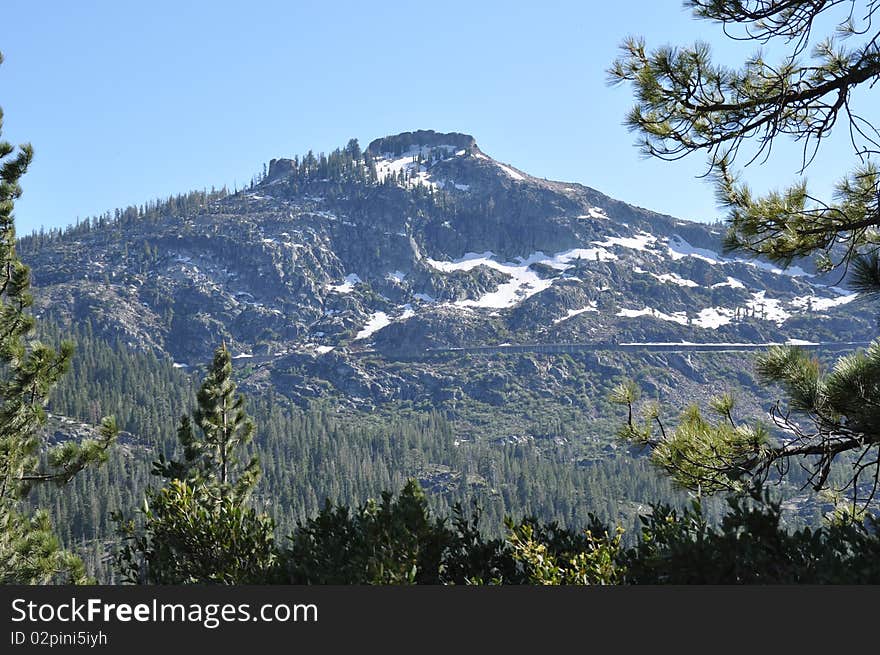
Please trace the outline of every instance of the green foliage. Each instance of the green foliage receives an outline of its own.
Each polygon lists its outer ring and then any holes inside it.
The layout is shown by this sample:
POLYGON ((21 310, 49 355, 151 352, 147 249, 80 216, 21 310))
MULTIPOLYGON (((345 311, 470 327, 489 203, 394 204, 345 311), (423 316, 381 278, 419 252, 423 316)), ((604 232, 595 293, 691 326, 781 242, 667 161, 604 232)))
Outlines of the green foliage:
POLYGON ((81 584, 91 582, 86 576, 83 561, 76 555, 62 548, 58 538, 54 533, 48 513, 44 510, 35 511, 29 516, 14 510, 5 510, 0 513, 0 584, 81 584))
POLYGON ((273 581, 278 560, 273 534, 275 524, 269 517, 243 505, 232 496, 220 497, 205 483, 192 484, 183 480, 170 480, 168 484, 149 496, 142 511, 144 530, 139 530, 133 521, 120 521, 120 535, 127 541, 117 554, 117 566, 124 581, 131 583, 174 584, 265 584, 273 581))
POLYGON ((153 467, 153 474, 167 479, 164 488, 149 490, 137 520, 126 520, 121 512, 116 514, 117 532, 124 542, 113 555, 116 567, 123 581, 135 583, 172 584, 207 583, 230 584, 253 584, 270 581, 276 575, 277 553, 274 543, 274 520, 245 504, 259 477, 259 462, 254 456, 242 468, 239 455, 252 439, 255 426, 244 410, 244 398, 238 395, 232 377, 231 357, 224 344, 216 350, 212 364, 197 395, 198 405, 191 418, 183 416, 177 435, 184 454, 183 461, 167 460, 162 454, 153 467), (193 429, 193 422, 200 432, 198 436, 193 429))
POLYGON ((708 523, 698 500, 682 512, 666 506, 655 506, 651 514, 642 518, 643 526, 640 541, 624 556, 627 580, 630 584, 875 584, 880 580, 878 524, 870 520, 864 525, 849 521, 812 529, 789 530, 783 525, 780 505, 771 501, 767 495, 755 490, 750 497, 733 497, 729 499, 729 510, 718 527, 708 523))
POLYGON ((725 237, 726 250, 740 250, 765 257, 786 267, 795 259, 811 255, 820 256, 820 268, 829 270, 850 260, 857 261, 873 252, 880 243, 880 236, 876 231, 878 206, 876 194, 880 180, 872 162, 859 166, 836 185, 832 203, 820 203, 810 195, 805 181, 799 181, 781 191, 772 191, 759 198, 729 168, 727 161, 718 163, 717 184, 718 203, 729 212, 728 232, 725 237), (847 249, 834 248, 842 242, 847 249), (845 259, 840 259, 839 252, 846 252, 845 259))
POLYGON ((33 151, 30 145, 21 145, 18 150, 8 142, 0 141, 0 286, 0 527, 0 579, 7 582, 25 583, 59 581, 82 581, 83 565, 77 558, 62 550, 58 540, 52 533, 47 512, 37 512, 30 518, 22 513, 21 502, 26 499, 35 485, 47 482, 64 485, 85 468, 105 462, 107 450, 116 438, 115 423, 109 418, 102 425, 100 438, 79 443, 66 442, 48 450, 40 431, 46 420, 45 406, 50 392, 69 368, 74 345, 66 341, 56 350, 32 338, 36 323, 29 311, 33 303, 29 268, 17 256, 13 211, 14 202, 22 193, 19 181, 32 161, 33 151))
POLYGON ((510 524, 508 542, 513 552, 512 557, 522 568, 525 583, 536 585, 603 585, 618 584, 623 581, 624 569, 618 564, 623 551, 621 541, 623 530, 618 528, 612 537, 605 528, 597 536, 589 529, 585 531, 586 548, 573 553, 556 554, 550 545, 538 537, 534 526, 527 521, 518 525, 510 524))
POLYGON ((612 393, 612 401, 627 406, 629 419, 619 434, 624 440, 650 449, 651 461, 670 475, 675 482, 684 488, 710 494, 722 491, 740 491, 747 488, 742 479, 769 462, 768 433, 762 425, 737 424, 731 415, 735 400, 728 393, 711 400, 709 405, 721 417, 715 422, 707 420, 697 406, 690 406, 683 411, 674 429, 667 429, 660 417, 660 410, 656 403, 648 403, 642 413, 642 425, 638 425, 634 418, 634 404, 638 398, 637 394, 612 393))
POLYGON ((177 435, 185 456, 182 461, 167 461, 162 453, 155 465, 155 474, 169 479, 186 479, 216 487, 221 495, 231 494, 235 497, 245 499, 259 478, 259 460, 254 456, 238 472, 239 452, 253 440, 254 424, 244 409, 244 397, 236 394, 236 386, 232 378, 232 357, 225 344, 216 350, 211 367, 197 395, 197 407, 191 419, 183 415, 177 435), (202 434, 197 435, 193 430, 193 423, 202 434))
POLYGON ((855 259, 852 263, 850 274, 849 284, 850 288, 859 293, 864 297, 875 298, 880 294, 880 255, 876 252, 869 252, 855 259))
MULTIPOLYGON (((575 528, 588 524, 590 511, 609 523, 625 525, 630 540, 639 509, 657 500, 678 504, 683 496, 642 457, 634 457, 608 441, 616 426, 604 398, 592 391, 595 384, 609 388, 612 382, 589 370, 583 357, 573 357, 566 374, 588 386, 575 404, 563 407, 522 389, 502 408, 463 400, 452 415, 425 404, 403 403, 369 414, 340 411, 331 403, 313 402, 310 409, 297 408, 279 394, 252 391, 247 394, 247 409, 258 426, 249 449, 260 458, 261 475, 249 501, 275 519, 277 540, 320 512, 327 497, 335 504, 356 507, 387 489, 400 490, 409 478, 421 479, 433 515, 452 518, 455 505, 478 501, 487 538, 505 535, 504 516, 530 516, 575 528), (504 434, 535 434, 535 440, 515 442, 494 439, 504 434)), ((60 416, 95 422, 107 408, 113 407, 121 431, 120 442, 106 465, 76 477, 61 496, 50 486, 33 490, 31 505, 48 507, 64 544, 82 554, 92 575, 105 584, 116 581, 106 552, 112 549, 115 526, 107 510, 121 509, 128 513, 140 506, 147 488, 158 480, 150 472, 154 459, 186 460, 177 436, 182 414, 187 413, 207 371, 188 373, 153 353, 129 349, 124 340, 107 342, 85 322, 61 329, 41 320, 41 338, 53 345, 67 332, 78 343, 70 374, 62 379, 50 402, 50 430, 66 430, 60 416)), ((720 500, 708 503, 714 520, 722 504, 720 500)), ((484 370, 484 359, 475 359, 471 371, 484 370)), ((519 359, 511 358, 505 366, 514 366, 519 359)), ((243 373, 235 366, 236 381, 243 373)))
POLYGON ((791 3, 787 2, 692 0, 688 3, 698 18, 721 22, 728 36, 763 43, 781 41, 788 50, 779 64, 766 61, 760 50, 738 70, 713 64, 709 45, 700 43, 688 48, 663 47, 649 53, 642 39, 631 38, 622 45, 623 54, 608 70, 612 83, 632 82, 637 103, 626 119, 630 128, 641 135, 641 149, 649 156, 673 160, 701 150, 707 153, 717 184, 719 202, 730 211, 727 247, 744 250, 787 265, 793 258, 821 251, 830 256, 834 245, 843 241, 847 260, 862 246, 877 246, 878 175, 869 158, 877 153, 876 133, 869 122, 856 113, 850 103, 855 87, 872 84, 880 75, 876 30, 870 21, 877 8, 868 1, 858 21, 852 8, 843 9, 840 3, 791 3), (783 135, 804 142, 804 169, 817 154, 821 140, 830 134, 840 117, 848 120, 851 140, 860 164, 837 185, 834 202, 826 204, 810 196, 803 180, 759 198, 730 171, 730 164, 748 142, 756 146, 752 160, 770 153, 773 140, 783 135), (813 28, 820 16, 837 23, 834 35, 817 41, 813 28), (809 50, 811 61, 803 62, 798 58, 809 50))
MULTIPOLYGON (((877 4, 835 2, 766 2, 762 0, 688 0, 696 17, 721 23, 726 36, 759 43, 779 43, 785 51, 781 62, 771 64, 759 50, 738 69, 715 64, 705 42, 684 48, 662 47, 649 52, 642 39, 630 38, 609 71, 611 83, 630 82, 637 102, 627 118, 628 127, 639 133, 644 154, 670 161, 699 151, 707 154, 720 205, 728 211, 725 248, 767 258, 786 267, 799 257, 816 255, 818 270, 851 269, 851 287, 868 296, 880 292, 880 176, 872 159, 880 152, 879 132, 853 108, 856 88, 872 87, 880 77, 880 36, 874 20, 877 4), (783 189, 757 196, 731 167, 742 150, 754 145, 751 160, 769 157, 776 138, 787 137, 803 143, 803 174, 839 120, 846 123, 857 164, 837 183, 831 202, 812 197, 803 178, 783 189), (817 39, 817 24, 834 26, 833 35, 817 39)), ((831 373, 823 375, 818 363, 797 348, 774 348, 758 361, 757 370, 764 383, 781 385, 788 407, 776 402, 770 416, 786 439, 771 447, 763 427, 736 424, 731 415, 731 402, 716 406, 727 420, 710 425, 695 408, 686 410, 673 434, 653 438, 646 428, 635 428, 632 395, 615 394, 614 400, 630 408, 625 437, 653 448, 652 457, 686 486, 708 492, 739 487, 736 481, 749 474, 763 479, 774 463, 784 472, 791 457, 812 469, 808 481, 817 490, 826 489, 835 458, 851 451, 858 459, 848 484, 854 499, 874 496, 880 476, 880 417, 875 408, 880 406, 880 352, 877 345, 839 360, 831 373)), ((655 415, 646 421, 663 427, 655 415)))
POLYGON ((586 530, 574 531, 530 518, 507 522, 507 538, 486 540, 478 529, 478 518, 463 522, 459 508, 451 530, 444 521, 431 518, 417 483, 410 481, 396 498, 386 492, 379 503, 369 502, 353 511, 343 506, 327 507, 292 534, 292 547, 284 553, 287 581, 297 584, 494 584, 565 585, 648 584, 852 584, 877 583, 880 578, 880 536, 876 520, 831 522, 822 527, 793 530, 784 523, 780 505, 757 488, 749 495, 728 498, 729 509, 718 524, 709 520, 699 498, 683 511, 666 505, 655 505, 640 519, 641 527, 631 548, 624 548, 621 528, 611 529, 593 516, 586 530))
POLYGON ((290 580, 295 584, 419 584, 462 583, 478 578, 499 576, 497 551, 501 542, 486 541, 477 529, 478 515, 473 516, 473 524, 463 518, 460 508, 456 509, 452 529, 442 519, 432 519, 425 495, 416 481, 410 480, 396 498, 389 492, 383 493, 380 501, 370 500, 353 511, 341 505, 334 507, 328 501, 324 509, 315 517, 300 525, 291 537, 292 545, 287 555, 290 580))
POLYGON ((507 520, 507 538, 488 538, 480 531, 480 513, 476 506, 470 518, 465 516, 460 505, 453 508, 451 521, 432 518, 424 494, 417 482, 409 480, 396 498, 386 491, 379 502, 370 500, 356 509, 328 504, 317 516, 301 524, 290 538, 292 546, 285 552, 289 581, 294 584, 615 584, 622 581, 622 570, 616 565, 622 553, 621 529, 610 536, 608 529, 592 516, 589 529, 578 535, 554 523, 542 524, 532 517, 517 523, 507 520))
POLYGON ((781 465, 789 458, 798 458, 811 469, 806 481, 818 491, 826 488, 835 458, 852 449, 860 454, 845 485, 852 490, 853 503, 861 498, 865 508, 873 496, 872 479, 880 467, 876 458, 880 420, 876 399, 877 390, 880 386, 880 344, 875 343, 865 349, 839 359, 830 372, 823 371, 818 360, 798 347, 772 347, 758 359, 756 367, 759 378, 765 383, 781 386, 788 400, 788 408, 784 411, 777 405, 769 411, 775 427, 784 430, 785 440, 773 439, 768 428, 760 423, 749 424, 736 421, 733 416, 734 398, 725 393, 708 403, 720 420, 708 421, 696 405, 682 411, 676 426, 668 428, 660 418, 660 410, 654 402, 642 406, 641 423, 635 418, 639 393, 632 382, 624 382, 610 393, 610 401, 627 406, 628 418, 619 435, 627 441, 651 449, 651 460, 670 474, 675 482, 687 489, 704 493, 723 491, 742 491, 766 478, 772 468, 781 465))

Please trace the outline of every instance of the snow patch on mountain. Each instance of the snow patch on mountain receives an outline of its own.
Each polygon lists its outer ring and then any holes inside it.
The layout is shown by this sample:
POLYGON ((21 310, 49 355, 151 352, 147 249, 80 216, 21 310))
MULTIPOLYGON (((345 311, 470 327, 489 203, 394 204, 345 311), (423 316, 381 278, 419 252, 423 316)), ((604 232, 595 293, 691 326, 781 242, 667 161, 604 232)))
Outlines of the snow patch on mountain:
POLYGON ((725 261, 719 254, 713 251, 706 249, 694 247, 678 235, 674 235, 667 240, 667 250, 668 254, 674 261, 689 257, 701 259, 711 264, 719 264, 725 261))
POLYGON ((766 297, 766 291, 752 292, 752 299, 746 303, 746 307, 754 312, 756 316, 766 320, 774 322, 779 326, 792 316, 791 314, 783 309, 780 300, 766 297))
POLYGON ((407 303, 398 307, 399 313, 395 316, 389 316, 385 311, 376 311, 369 317, 365 325, 354 337, 354 341, 358 341, 366 339, 396 321, 404 321, 415 315, 415 310, 411 304, 407 303))
POLYGON ((855 300, 859 294, 856 293, 848 293, 835 298, 830 298, 817 296, 813 295, 796 297, 790 301, 791 305, 804 311, 814 311, 819 312, 847 304, 855 300))
POLYGON ((700 285, 694 281, 680 276, 673 272, 659 275, 652 273, 651 275, 661 282, 670 283, 685 287, 699 287, 700 285))
POLYGON ((697 287, 702 286, 692 280, 684 278, 673 272, 662 274, 658 274, 644 270, 637 266, 633 266, 633 271, 634 273, 650 275, 659 281, 666 283, 670 283, 685 287, 697 287))
POLYGON ((496 290, 485 294, 480 298, 457 301, 451 304, 458 307, 472 307, 501 309, 513 307, 520 302, 549 288, 553 283, 553 279, 543 279, 531 268, 533 264, 542 264, 558 270, 565 270, 580 258, 596 261, 606 261, 616 259, 614 254, 601 248, 574 249, 549 256, 540 251, 532 254, 525 258, 519 257, 516 262, 501 263, 495 260, 495 253, 488 251, 481 253, 467 253, 462 257, 454 261, 442 261, 426 258, 426 262, 435 269, 445 272, 460 271, 468 271, 480 265, 502 272, 510 278, 507 282, 500 284, 496 290))
POLYGON ((490 250, 482 253, 477 253, 469 252, 460 258, 452 261, 442 261, 426 258, 426 262, 432 267, 443 272, 449 272, 461 270, 467 271, 480 265, 488 265, 487 261, 496 264, 491 258, 495 256, 490 250))
POLYGON ((618 260, 617 256, 603 247, 597 248, 578 248, 558 253, 552 257, 547 259, 539 260, 539 262, 549 266, 558 270, 564 270, 570 267, 574 263, 580 260, 601 261, 599 262, 618 260))
POLYGON ((756 259, 729 259, 712 250, 695 247, 678 235, 674 235, 667 240, 667 252, 674 261, 687 257, 692 257, 703 260, 711 264, 738 263, 757 268, 778 275, 784 275, 792 277, 816 277, 798 266, 790 266, 784 269, 764 261, 756 259))
POLYGON ((455 302, 454 305, 461 307, 474 307, 500 309, 513 307, 520 302, 549 288, 552 284, 552 280, 543 280, 526 265, 519 266, 500 265, 491 267, 500 270, 510 276, 510 281, 498 285, 496 290, 485 294, 477 299, 468 299, 455 302))
POLYGON ((645 250, 658 241, 656 237, 645 232, 640 232, 632 237, 628 237, 608 236, 603 242, 595 241, 592 243, 604 247, 610 247, 615 245, 636 250, 645 250))
MULTIPOLYGON (((745 313, 753 318, 771 322, 780 326, 794 314, 783 307, 785 301, 795 312, 812 311, 823 311, 849 303, 856 298, 857 294, 850 294, 836 298, 828 298, 816 296, 804 296, 788 301, 776 298, 769 298, 766 291, 751 292, 751 297, 744 305, 745 313)), ((737 310, 725 307, 709 307, 701 309, 695 317, 688 318, 687 312, 678 312, 666 313, 646 306, 642 309, 622 309, 615 315, 630 318, 649 316, 662 320, 709 329, 716 329, 732 322, 737 315, 737 310)), ((745 286, 730 277, 727 283, 721 283, 737 288, 745 286), (730 284, 731 280, 738 284, 730 284)), ((645 272, 636 267, 636 272, 645 272)))
POLYGON ((387 274, 387 279, 395 281, 398 283, 402 283, 406 276, 406 274, 400 271, 394 271, 387 274))
POLYGON ((708 329, 716 329, 731 322, 734 316, 734 311, 723 307, 711 307, 702 309, 698 314, 696 318, 692 321, 692 325, 708 329))
POLYGON ((630 309, 621 309, 616 315, 622 317, 633 318, 648 316, 661 320, 708 329, 716 329, 731 322, 735 311, 721 307, 714 307, 702 309, 696 316, 689 319, 687 312, 682 311, 666 313, 647 306, 640 310, 630 309))
POLYGON ((355 285, 363 283, 361 279, 357 274, 348 274, 345 278, 343 283, 330 286, 330 290, 335 292, 344 294, 351 293, 353 290, 355 285))
POLYGON ((737 259, 736 261, 751 266, 779 275, 784 275, 792 277, 816 277, 812 274, 808 273, 802 268, 798 266, 790 266, 784 269, 760 260, 749 260, 737 259))
POLYGON ((377 311, 372 314, 362 329, 357 334, 354 339, 355 341, 365 339, 371 336, 376 332, 389 325, 392 321, 390 317, 383 311, 377 311))
POLYGON ((384 153, 374 159, 378 181, 382 182, 390 176, 396 179, 403 170, 408 178, 408 184, 413 186, 420 184, 436 188, 443 188, 444 183, 433 178, 430 173, 427 166, 423 163, 432 151, 443 150, 448 156, 456 152, 456 147, 451 145, 426 146, 417 145, 398 155, 390 153, 384 153))
POLYGON ((650 316, 662 320, 677 323, 681 325, 688 325, 688 320, 686 312, 676 312, 668 314, 647 306, 640 310, 628 309, 622 309, 615 315, 620 317, 635 318, 643 316, 650 316))
POLYGON ((597 303, 594 301, 590 301, 587 307, 576 309, 569 309, 565 316, 554 320, 553 323, 555 325, 587 312, 598 312, 597 303))
POLYGON ((498 167, 514 180, 521 181, 525 180, 524 176, 515 170, 498 162, 495 162, 498 167))
POLYGON ((716 288, 728 286, 735 289, 740 288, 746 288, 744 284, 739 280, 735 278, 728 276, 725 282, 718 283, 711 285, 711 288, 716 288))

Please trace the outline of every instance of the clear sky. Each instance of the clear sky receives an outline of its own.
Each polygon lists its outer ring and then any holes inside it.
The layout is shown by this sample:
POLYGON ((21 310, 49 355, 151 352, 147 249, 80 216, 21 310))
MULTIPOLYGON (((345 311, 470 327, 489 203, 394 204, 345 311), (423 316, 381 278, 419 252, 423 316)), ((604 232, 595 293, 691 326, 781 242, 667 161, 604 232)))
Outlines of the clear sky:
MULTIPOLYGON (((153 0, 149 2, 4 0, 0 76, 0 103, 5 113, 3 139, 32 142, 36 155, 15 210, 19 234, 192 189, 246 184, 273 157, 332 150, 355 136, 363 146, 376 137, 418 129, 469 132, 487 154, 537 176, 583 183, 624 201, 684 218, 707 221, 720 217, 709 185, 695 178, 705 166, 701 154, 677 163, 644 160, 621 122, 632 101, 629 87, 607 87, 605 72, 626 34, 643 34, 650 45, 708 40, 739 59, 752 53, 753 46, 725 43, 717 26, 693 19, 678 0, 560 1, 347 2, 342 0, 226 1, 153 0)), ((850 162, 841 152, 808 171, 826 190, 850 162)), ((787 183, 797 168, 793 160, 751 171, 751 177, 771 186, 787 183)))

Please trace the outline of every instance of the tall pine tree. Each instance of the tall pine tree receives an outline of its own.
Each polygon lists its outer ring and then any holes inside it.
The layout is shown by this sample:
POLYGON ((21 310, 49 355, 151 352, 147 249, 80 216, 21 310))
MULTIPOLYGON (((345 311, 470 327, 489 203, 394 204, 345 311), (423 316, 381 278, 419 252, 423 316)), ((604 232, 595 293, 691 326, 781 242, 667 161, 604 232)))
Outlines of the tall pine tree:
MULTIPOLYGON (((74 345, 66 341, 56 350, 32 338, 35 322, 30 310, 32 303, 29 268, 17 257, 13 210, 15 201, 21 194, 20 181, 32 159, 33 151, 29 143, 17 149, 8 142, 0 141, 0 292, 0 582, 32 584, 58 581, 79 582, 84 580, 84 566, 79 558, 61 548, 45 511, 39 509, 30 516, 22 503, 35 485, 45 483, 64 485, 85 467, 105 461, 108 449, 117 436, 113 419, 104 419, 97 438, 76 443, 68 442, 49 448, 41 431, 46 419, 45 407, 50 391, 69 367, 74 345)), ((0 110, 0 134, 2 130, 2 114, 0 110)))
POLYGON ((167 461, 162 454, 154 466, 155 474, 171 479, 188 480, 210 486, 222 497, 231 495, 238 500, 244 500, 255 485, 260 473, 258 459, 254 456, 242 467, 241 452, 253 439, 254 423, 244 410, 244 397, 236 393, 236 386, 232 377, 232 358, 225 344, 215 351, 211 367, 197 394, 197 406, 191 418, 182 416, 177 438, 183 448, 183 459, 179 461, 167 461), (193 422, 198 432, 193 431, 193 422))
POLYGON ((125 542, 115 555, 116 568, 125 581, 134 583, 173 584, 204 583, 227 584, 269 583, 276 574, 278 559, 274 541, 274 522, 267 515, 247 506, 247 501, 260 475, 259 461, 254 455, 242 464, 242 453, 253 438, 254 424, 244 409, 244 398, 236 393, 236 386, 232 378, 232 358, 225 344, 215 351, 212 364, 197 394, 197 406, 191 416, 183 416, 177 433, 183 457, 169 460, 162 454, 154 464, 153 474, 165 479, 164 487, 149 491, 138 519, 126 521, 117 513, 119 531, 125 542))

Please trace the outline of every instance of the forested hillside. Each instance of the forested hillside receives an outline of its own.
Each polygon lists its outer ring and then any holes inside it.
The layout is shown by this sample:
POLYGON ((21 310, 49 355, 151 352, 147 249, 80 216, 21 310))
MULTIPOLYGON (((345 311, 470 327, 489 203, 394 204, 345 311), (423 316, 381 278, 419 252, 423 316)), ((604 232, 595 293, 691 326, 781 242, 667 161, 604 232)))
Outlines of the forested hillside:
MULTIPOLYGON (((563 427, 545 426, 550 434, 566 434, 566 438, 512 438, 490 442, 459 442, 459 421, 439 413, 402 408, 397 412, 373 417, 342 412, 330 402, 304 411, 275 392, 247 394, 247 406, 256 423, 254 450, 260 454, 263 476, 253 501, 276 519, 280 538, 294 530, 296 522, 313 517, 327 500, 354 506, 386 490, 402 488, 408 478, 418 479, 426 491, 430 506, 443 517, 457 501, 467 507, 475 500, 484 512, 483 528, 496 536, 504 531, 504 517, 533 515, 575 528, 586 523, 591 512, 610 523, 621 523, 633 534, 637 515, 658 499, 683 499, 645 460, 606 439, 597 449, 585 452, 578 434, 598 429, 589 420, 563 427)), ((139 352, 98 339, 86 326, 79 330, 64 333, 77 343, 72 370, 52 396, 49 432, 61 439, 87 430, 63 422, 60 417, 75 418, 87 424, 106 414, 115 414, 122 434, 109 462, 100 469, 85 472, 64 488, 42 487, 32 497, 33 504, 49 507, 65 543, 84 552, 90 571, 106 582, 114 579, 106 558, 115 539, 111 512, 139 506, 146 486, 157 481, 150 474, 150 464, 160 452, 174 452, 178 420, 194 406, 198 372, 188 373, 149 353, 139 352)), ((59 338, 59 329, 47 332, 49 341, 59 338)), ((604 429, 614 431, 610 420, 604 429)), ((711 505, 718 513, 721 503, 711 505)))

